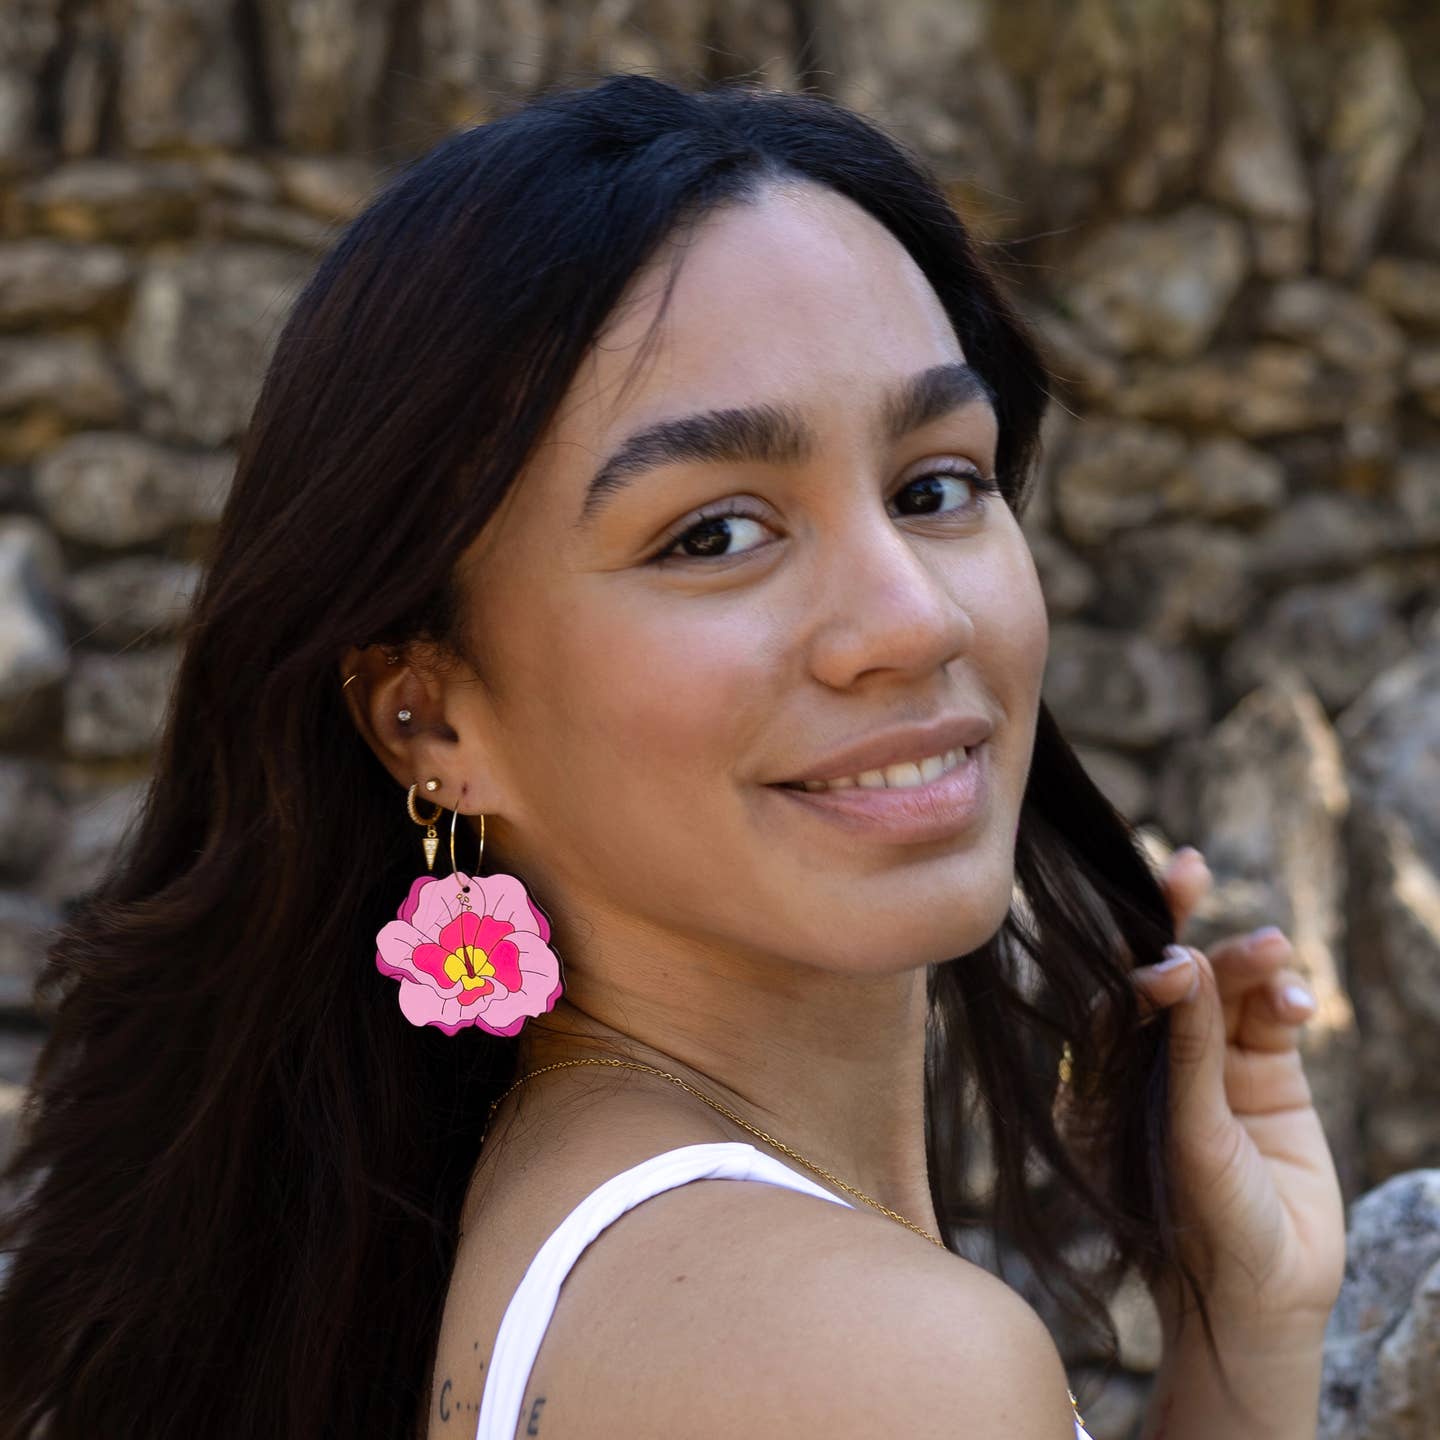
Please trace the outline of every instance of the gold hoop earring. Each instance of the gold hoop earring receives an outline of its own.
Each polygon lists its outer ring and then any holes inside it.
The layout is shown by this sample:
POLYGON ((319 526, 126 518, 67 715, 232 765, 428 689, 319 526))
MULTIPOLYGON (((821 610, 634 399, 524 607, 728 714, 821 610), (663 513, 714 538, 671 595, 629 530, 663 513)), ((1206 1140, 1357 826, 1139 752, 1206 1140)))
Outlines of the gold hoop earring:
MULTIPOLYGON (((452 875, 457 874, 458 870, 455 853, 455 832, 458 819, 458 805, 452 812, 452 823, 450 829, 450 851, 452 862, 452 875)), ((482 811, 480 818, 479 853, 474 874, 478 877, 483 859, 484 839, 484 815, 482 811)), ((462 786, 462 800, 464 788, 462 786)))
POLYGON ((436 801, 434 814, 427 818, 420 815, 416 809, 416 794, 420 782, 415 782, 409 788, 407 795, 407 811, 411 819, 417 824, 427 826, 427 833, 422 839, 422 845, 426 858, 427 870, 433 871, 433 865, 439 842, 438 833, 434 825, 445 808, 436 801))

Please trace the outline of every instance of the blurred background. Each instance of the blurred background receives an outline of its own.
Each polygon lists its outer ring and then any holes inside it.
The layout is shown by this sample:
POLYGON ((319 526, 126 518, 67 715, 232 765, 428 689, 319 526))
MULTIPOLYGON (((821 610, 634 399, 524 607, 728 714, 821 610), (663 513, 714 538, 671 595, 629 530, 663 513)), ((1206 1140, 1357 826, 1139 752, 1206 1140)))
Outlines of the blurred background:
MULTIPOLYGON (((226 493, 234 452, 280 321, 317 258, 384 175, 424 148, 538 86, 633 69, 693 85, 738 78, 821 92, 869 114, 926 156, 1044 340, 1057 387, 1038 496, 1024 520, 1050 606, 1052 641, 1044 695, 1094 776, 1161 859, 1185 843, 1203 850, 1218 884, 1188 937, 1195 944, 1273 921, 1289 934, 1321 1007, 1305 1033, 1306 1061, 1351 1207, 1352 1276, 1331 1325, 1322 1435, 1440 1437, 1440 88, 1440 5, 1335 0, 675 0, 494 0, 0 0, 0 1147, 8 1148, 45 1022, 30 993, 47 929, 96 880, 141 798, 176 659, 174 635, 226 493)), ((1123 1368, 1104 1376, 1076 1336, 1059 1336, 1096 1440, 1133 1435, 1160 1345, 1142 1292, 1117 1296, 1123 1368)))

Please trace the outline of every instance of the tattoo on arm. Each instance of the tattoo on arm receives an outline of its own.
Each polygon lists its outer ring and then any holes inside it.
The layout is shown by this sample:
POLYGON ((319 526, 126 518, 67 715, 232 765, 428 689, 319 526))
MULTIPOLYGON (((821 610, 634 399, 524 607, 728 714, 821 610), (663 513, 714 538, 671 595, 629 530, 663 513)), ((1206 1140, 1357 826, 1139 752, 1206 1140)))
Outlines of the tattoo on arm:
POLYGON ((546 1396, 537 1396, 532 1402, 528 1426, 525 1432, 527 1436, 535 1436, 539 1434, 540 1409, 545 1403, 546 1396))
MULTIPOLYGON (((455 1393, 455 1386, 452 1377, 447 1375, 443 1380, 438 1393, 438 1417, 442 1423, 448 1425, 451 1420, 456 1419, 466 1423, 468 1417, 478 1417, 480 1405, 480 1399, 467 1400, 458 1398, 455 1393)), ((485 1361, 479 1361, 479 1366, 483 1370, 485 1361)), ((473 1348, 478 1351, 479 1345, 477 1340, 473 1348)))

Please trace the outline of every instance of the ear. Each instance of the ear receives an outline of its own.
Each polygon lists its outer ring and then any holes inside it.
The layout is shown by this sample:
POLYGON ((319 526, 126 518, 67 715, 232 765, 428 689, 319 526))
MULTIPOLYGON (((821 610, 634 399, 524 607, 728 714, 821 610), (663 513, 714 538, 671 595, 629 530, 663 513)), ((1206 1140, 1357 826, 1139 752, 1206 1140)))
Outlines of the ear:
POLYGON ((483 684, 459 658, 441 665, 422 661, 415 647, 350 646, 341 658, 337 683, 360 735, 404 792, 417 781, 422 786, 416 797, 467 814, 507 813, 509 806, 498 782, 501 769, 485 740, 492 732, 483 684), (423 789, 430 777, 441 781, 434 791, 423 789))

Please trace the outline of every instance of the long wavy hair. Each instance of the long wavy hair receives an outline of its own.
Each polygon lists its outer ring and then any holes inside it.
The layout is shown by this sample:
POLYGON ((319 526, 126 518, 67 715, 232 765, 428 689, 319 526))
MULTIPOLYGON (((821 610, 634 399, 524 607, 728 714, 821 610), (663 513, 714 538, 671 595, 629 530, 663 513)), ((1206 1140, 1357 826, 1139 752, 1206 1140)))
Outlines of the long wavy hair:
MULTIPOLYGON (((548 90, 444 141, 396 172, 323 258, 287 316, 242 444, 232 487, 192 610, 144 804, 108 872, 51 937, 36 995, 53 1017, 5 1178, 20 1197, 0 1226, 8 1266, 0 1299, 0 1437, 410 1437, 424 1412, 463 1202, 490 1102, 515 1078, 515 1045, 476 1028, 456 1038, 405 1023, 373 962, 375 933, 412 882, 414 837, 394 782, 352 724, 337 682, 337 661, 350 644, 433 645, 440 654, 473 654, 455 562, 502 502, 627 284, 679 226, 787 176, 828 186, 866 209, 908 249, 943 303, 967 358, 998 396, 1003 497, 1020 515, 1031 486, 1048 377, 1035 347, 925 163, 873 123, 823 98, 737 84, 693 92, 647 77, 619 76, 548 90)), ((1171 913, 1135 831, 1093 784, 1042 702, 1015 846, 1017 901, 1001 930, 980 949, 929 968, 926 1129, 931 1194, 953 1250, 982 1223, 1022 1253, 1059 1305, 1117 1347, 1102 1301, 1127 1268, 1185 1283, 1210 1331, 1196 1276, 1180 1264, 1166 1174, 1168 1023, 1143 1025, 1129 972, 1174 939, 1171 913), (1082 1164, 1052 1118, 1057 1057, 1069 1040, 1092 1139, 1082 1164), (1082 1269, 1067 1241, 1080 1232, 1104 1236, 1109 1264, 1082 1269), (966 1187, 977 1143, 988 1153, 993 1187, 966 1187)))

